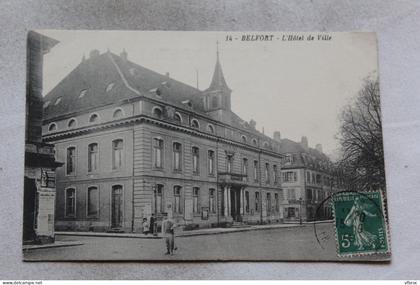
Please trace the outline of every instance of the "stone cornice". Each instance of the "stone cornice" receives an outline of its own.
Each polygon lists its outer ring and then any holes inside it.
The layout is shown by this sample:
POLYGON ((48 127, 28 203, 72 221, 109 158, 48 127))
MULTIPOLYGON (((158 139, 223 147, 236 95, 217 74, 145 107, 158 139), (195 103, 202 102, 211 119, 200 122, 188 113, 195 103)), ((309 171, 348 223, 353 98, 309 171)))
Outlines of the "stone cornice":
POLYGON ((189 127, 178 125, 174 123, 158 119, 145 115, 140 115, 110 122, 63 131, 44 135, 43 136, 44 141, 53 143, 54 141, 72 137, 75 137, 88 134, 95 133, 111 129, 128 126, 132 126, 137 124, 146 123, 159 126, 160 127, 185 133, 199 137, 205 138, 210 140, 224 143, 252 151, 262 153, 280 158, 285 156, 282 154, 259 148, 211 134, 194 129, 189 127))

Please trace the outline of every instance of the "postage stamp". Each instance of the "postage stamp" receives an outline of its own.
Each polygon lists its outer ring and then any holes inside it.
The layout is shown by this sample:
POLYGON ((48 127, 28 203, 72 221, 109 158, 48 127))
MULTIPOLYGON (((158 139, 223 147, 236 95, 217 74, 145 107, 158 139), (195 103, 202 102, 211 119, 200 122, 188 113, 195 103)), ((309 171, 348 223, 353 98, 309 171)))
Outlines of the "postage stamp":
POLYGON ((338 256, 366 255, 380 253, 386 254, 390 252, 388 238, 388 234, 383 207, 383 198, 380 191, 373 191, 371 192, 347 192, 337 193, 333 198, 333 207, 335 223, 335 230, 337 246, 337 252, 338 256))

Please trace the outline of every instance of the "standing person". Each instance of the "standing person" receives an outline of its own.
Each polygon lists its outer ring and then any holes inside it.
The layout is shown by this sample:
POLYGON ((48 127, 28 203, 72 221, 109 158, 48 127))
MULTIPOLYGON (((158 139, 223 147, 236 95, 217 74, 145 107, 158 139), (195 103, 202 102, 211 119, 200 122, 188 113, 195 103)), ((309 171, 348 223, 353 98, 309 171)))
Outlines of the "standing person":
POLYGON ((162 234, 165 239, 166 248, 167 250, 166 255, 173 255, 174 250, 176 249, 175 246, 175 236, 174 231, 176 227, 176 225, 174 221, 171 216, 167 215, 169 216, 162 222, 162 234))
POLYGON ((153 213, 151 217, 150 216, 150 221, 149 232, 153 234, 155 233, 155 226, 154 228, 155 224, 154 226, 155 218, 153 213))
POLYGON ((143 234, 148 235, 146 234, 150 233, 150 226, 148 220, 147 222, 147 218, 143 218, 142 228, 143 234))

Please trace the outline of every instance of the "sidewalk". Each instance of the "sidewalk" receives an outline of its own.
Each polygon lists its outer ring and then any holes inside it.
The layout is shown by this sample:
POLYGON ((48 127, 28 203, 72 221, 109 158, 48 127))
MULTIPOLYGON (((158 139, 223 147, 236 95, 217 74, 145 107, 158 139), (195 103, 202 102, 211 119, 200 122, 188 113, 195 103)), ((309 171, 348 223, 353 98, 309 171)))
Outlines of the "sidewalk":
POLYGON ((55 241, 54 243, 48 244, 39 244, 23 245, 22 250, 23 248, 23 251, 29 250, 40 249, 50 248, 65 247, 83 245, 83 243, 82 242, 74 241, 55 241))
MULTIPOLYGON (((177 231, 176 234, 177 237, 186 237, 206 235, 225 234, 230 233, 250 231, 263 230, 267 230, 281 228, 303 227, 305 224, 301 225, 297 224, 272 224, 268 225, 245 225, 241 227, 221 228, 211 228, 195 230, 187 231, 177 231)), ((154 239, 162 239, 160 232, 158 236, 149 235, 145 235, 140 233, 115 233, 93 232, 55 232, 56 235, 71 236, 81 236, 104 237, 110 237, 131 238, 154 239)))

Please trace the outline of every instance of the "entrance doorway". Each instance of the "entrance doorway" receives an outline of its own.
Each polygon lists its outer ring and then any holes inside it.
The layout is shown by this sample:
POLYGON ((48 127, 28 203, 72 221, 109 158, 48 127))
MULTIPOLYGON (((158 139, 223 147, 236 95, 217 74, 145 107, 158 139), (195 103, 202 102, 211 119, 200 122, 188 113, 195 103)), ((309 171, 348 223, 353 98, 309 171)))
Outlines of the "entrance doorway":
POLYGON ((230 213, 234 221, 239 222, 243 221, 242 220, 241 214, 240 211, 241 204, 240 197, 240 188, 234 188, 232 187, 230 191, 230 207, 231 213, 230 213))
POLYGON ((122 211, 123 207, 122 192, 122 186, 120 185, 116 185, 112 187, 111 210, 111 228, 121 228, 122 226, 122 211))

